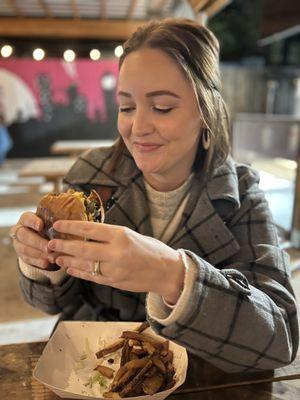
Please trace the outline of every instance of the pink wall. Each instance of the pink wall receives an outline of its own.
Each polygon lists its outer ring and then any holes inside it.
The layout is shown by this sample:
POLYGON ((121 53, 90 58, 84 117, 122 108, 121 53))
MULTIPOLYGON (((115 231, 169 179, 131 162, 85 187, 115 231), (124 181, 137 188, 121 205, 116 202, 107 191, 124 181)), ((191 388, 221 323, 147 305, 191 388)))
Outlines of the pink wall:
POLYGON ((92 120, 95 116, 96 110, 99 110, 102 118, 106 119, 106 113, 103 92, 101 85, 101 79, 103 75, 107 73, 112 74, 116 79, 118 74, 118 61, 114 60, 92 61, 88 59, 80 59, 72 63, 65 62, 60 59, 52 59, 38 62, 30 59, 0 59, 0 69, 5 69, 17 75, 26 84, 33 94, 39 107, 40 103, 39 89, 37 81, 37 77, 41 74, 47 74, 51 82, 51 97, 53 102, 64 104, 67 102, 67 88, 74 84, 77 86, 79 93, 87 98, 87 116, 92 120))

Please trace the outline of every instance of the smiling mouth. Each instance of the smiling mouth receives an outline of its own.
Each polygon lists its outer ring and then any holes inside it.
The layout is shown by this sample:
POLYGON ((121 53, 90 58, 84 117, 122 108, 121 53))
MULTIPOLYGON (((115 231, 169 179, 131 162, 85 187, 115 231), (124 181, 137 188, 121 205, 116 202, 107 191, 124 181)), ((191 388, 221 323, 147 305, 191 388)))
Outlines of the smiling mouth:
POLYGON ((134 142, 133 144, 136 149, 140 151, 147 152, 153 151, 161 147, 163 145, 151 143, 140 143, 134 142))

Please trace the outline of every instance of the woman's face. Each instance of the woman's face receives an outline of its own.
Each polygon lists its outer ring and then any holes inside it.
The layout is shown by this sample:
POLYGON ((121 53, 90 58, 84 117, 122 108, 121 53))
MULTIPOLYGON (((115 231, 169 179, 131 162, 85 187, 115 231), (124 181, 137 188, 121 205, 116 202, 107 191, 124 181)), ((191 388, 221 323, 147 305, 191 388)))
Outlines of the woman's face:
POLYGON ((119 113, 118 118, 118 129, 127 147, 145 178, 155 189, 165 191, 174 189, 182 184, 191 172, 197 149, 202 123, 194 91, 190 84, 179 67, 168 55, 158 49, 143 49, 131 53, 126 57, 120 70, 118 86, 119 113))

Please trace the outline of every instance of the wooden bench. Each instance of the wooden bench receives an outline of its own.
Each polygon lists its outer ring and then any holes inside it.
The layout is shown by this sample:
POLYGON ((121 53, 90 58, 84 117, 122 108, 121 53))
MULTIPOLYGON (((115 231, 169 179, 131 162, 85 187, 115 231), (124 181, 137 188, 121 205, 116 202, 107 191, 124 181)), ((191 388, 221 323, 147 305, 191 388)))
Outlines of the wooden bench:
POLYGON ((69 140, 65 141, 57 141, 52 144, 49 151, 53 154, 68 154, 72 156, 77 156, 90 148, 111 146, 113 144, 113 140, 69 140))
POLYGON ((30 161, 20 170, 19 175, 21 177, 44 177, 45 181, 53 183, 54 187, 54 191, 60 191, 60 186, 61 180, 66 174, 70 168, 76 160, 76 158, 66 157, 57 157, 55 158, 40 158, 30 161))

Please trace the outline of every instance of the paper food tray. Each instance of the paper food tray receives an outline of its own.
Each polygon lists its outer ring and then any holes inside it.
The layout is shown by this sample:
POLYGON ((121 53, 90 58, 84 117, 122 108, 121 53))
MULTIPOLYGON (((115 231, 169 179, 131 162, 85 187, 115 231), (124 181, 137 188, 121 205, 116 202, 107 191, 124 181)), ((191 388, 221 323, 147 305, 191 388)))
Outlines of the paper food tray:
MULTIPOLYGON (((93 372, 93 369, 97 364, 96 352, 111 343, 118 339, 123 331, 135 329, 140 323, 124 322, 68 322, 60 322, 57 328, 53 335, 49 340, 33 372, 33 377, 62 398, 83 399, 104 399, 100 390, 100 385, 94 385, 92 388, 84 386, 93 372)), ((172 388, 165 391, 159 392, 151 396, 147 395, 127 398, 128 399, 146 400, 151 398, 155 400, 163 400, 185 382, 188 362, 187 354, 185 348, 170 341, 170 348, 174 354, 173 365, 175 369, 175 377, 176 383, 172 388)), ((153 332, 151 328, 147 328, 146 333, 155 337, 161 338, 153 332)), ((108 366, 116 370, 120 367, 117 361, 113 365, 108 366)), ((103 389, 102 392, 108 391, 103 389)))

